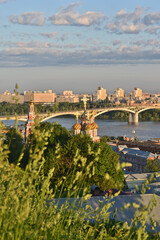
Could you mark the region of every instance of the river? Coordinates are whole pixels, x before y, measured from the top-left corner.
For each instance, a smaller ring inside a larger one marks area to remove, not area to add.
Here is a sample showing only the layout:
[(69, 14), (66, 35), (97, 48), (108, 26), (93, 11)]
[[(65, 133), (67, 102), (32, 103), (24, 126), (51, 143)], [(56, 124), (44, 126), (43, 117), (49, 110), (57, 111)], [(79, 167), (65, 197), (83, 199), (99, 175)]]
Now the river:
[[(98, 135), (101, 136), (107, 135), (108, 136), (116, 136), (114, 137), (122, 136), (126, 136), (131, 138), (133, 136), (132, 131), (135, 130), (135, 136), (140, 140), (147, 140), (153, 138), (160, 138), (160, 122), (150, 122), (152, 121), (141, 122), (140, 121), (138, 125), (128, 125), (128, 122), (112, 120), (102, 120), (98, 119), (94, 121), (98, 124), (99, 128), (98, 129)], [(54, 118), (49, 121), (51, 122), (57, 122), (61, 124), (63, 126), (70, 130), (72, 126), (76, 123), (76, 120), (73, 118)]]
[[(135, 130), (135, 136), (140, 140), (146, 140), (154, 138), (160, 138), (160, 122), (150, 122), (152, 121), (141, 122), (140, 121), (138, 125), (128, 125), (128, 122), (112, 120), (105, 120), (95, 119), (95, 121), (98, 125), (99, 126), (98, 131), (98, 135), (101, 136), (107, 135), (108, 136), (116, 136), (114, 137), (121, 136), (126, 136), (131, 138), (132, 136), (132, 131)], [(62, 126), (67, 128), (67, 130), (71, 130), (72, 126), (76, 123), (76, 118), (66, 117), (64, 118), (60, 117), (58, 118), (53, 118), (47, 121), (51, 122), (57, 122), (62, 125)], [(7, 125), (13, 125), (15, 121), (9, 120), (7, 120), (3, 122)]]

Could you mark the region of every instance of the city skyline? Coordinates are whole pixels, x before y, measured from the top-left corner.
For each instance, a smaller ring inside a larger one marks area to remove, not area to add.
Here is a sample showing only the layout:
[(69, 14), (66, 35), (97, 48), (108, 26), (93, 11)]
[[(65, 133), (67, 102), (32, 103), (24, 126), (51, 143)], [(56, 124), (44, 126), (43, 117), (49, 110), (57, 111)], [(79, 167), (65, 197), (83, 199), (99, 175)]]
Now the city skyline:
[[(26, 90), (25, 88), (25, 90), (21, 92), (19, 91), (19, 87), (16, 83), (16, 91), (18, 91), (18, 92), (18, 94), (23, 95), (33, 93), (47, 93), (45, 94), (51, 93), (57, 95), (71, 96), (74, 95), (91, 95), (102, 94), (102, 92), (107, 95), (105, 96), (123, 97), (130, 96), (136, 93), (139, 93), (140, 91), (140, 95), (144, 95), (149, 94), (154, 96), (155, 95), (160, 95), (160, 92), (157, 91), (153, 92), (147, 91), (149, 92), (145, 92), (144, 89), (141, 89), (137, 87), (135, 87), (129, 91), (125, 91), (124, 89), (120, 87), (116, 87), (113, 91), (109, 91), (101, 86), (97, 86), (97, 88), (93, 90), (93, 92), (86, 89), (85, 92), (80, 92), (78, 89), (74, 91), (71, 89), (61, 89), (61, 91), (59, 92), (54, 91), (54, 89), (48, 89), (40, 90), (42, 89)], [(14, 89), (10, 91), (7, 88), (4, 92), (0, 91), (0, 95), (4, 95), (5, 96), (10, 95), (14, 95), (15, 93), (15, 87)]]
[(6, 90), (13, 91), (16, 82), (18, 83), (20, 92), (27, 90), (34, 90), (38, 88), (40, 90), (53, 89), (57, 92), (61, 92), (63, 89), (81, 92), (93, 92), (99, 85), (111, 92), (117, 87), (121, 87), (126, 91), (130, 91), (136, 86), (143, 89), (144, 91), (155, 92), (160, 88), (159, 78), (160, 72), (159, 68), (160, 58), (160, 4), (155, 0), (151, 1), (147, 0), (129, 2), (125, 0), (116, 1), (102, 0), (98, 2), (95, 0), (77, 1), (63, 0), (54, 2), (50, 0), (43, 1), (19, 0), (0, 0), (1, 15), (0, 20), (1, 37), (0, 58), (1, 84), (1, 92)]

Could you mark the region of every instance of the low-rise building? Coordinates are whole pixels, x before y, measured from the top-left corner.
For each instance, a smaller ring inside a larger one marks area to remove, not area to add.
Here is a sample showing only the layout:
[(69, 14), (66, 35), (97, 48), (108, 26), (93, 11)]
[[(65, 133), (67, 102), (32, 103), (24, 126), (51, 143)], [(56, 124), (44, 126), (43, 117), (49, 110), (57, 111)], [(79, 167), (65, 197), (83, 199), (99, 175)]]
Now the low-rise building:
[(16, 103), (19, 102), (17, 103), (23, 104), (24, 102), (24, 95), (20, 94), (16, 95), (15, 93), (12, 93), (7, 90), (3, 93), (1, 94), (0, 95), (0, 102)]
[(146, 181), (147, 179), (149, 182), (149, 188), (146, 189), (146, 192), (147, 194), (151, 194), (156, 193), (154, 194), (160, 195), (160, 174), (158, 171), (156, 174), (150, 173), (125, 173), (124, 178), (125, 176), (125, 181), (128, 188), (131, 192), (137, 193), (140, 192), (136, 190), (136, 185), (141, 191), (142, 187), (142, 183), (143, 185)]
[(63, 102), (74, 103), (78, 103), (79, 101), (79, 95), (77, 94), (73, 94), (73, 92), (71, 91), (63, 91), (61, 95), (57, 95), (56, 100), (56, 102)]
[(120, 156), (120, 162), (126, 162), (131, 163), (132, 166), (127, 168), (129, 169), (127, 170), (134, 172), (138, 172), (142, 173), (147, 171), (145, 169), (148, 160), (153, 160), (157, 157), (156, 155), (146, 151), (142, 151), (136, 148), (137, 149), (131, 148), (124, 148), (123, 150), (119, 152)]
[(29, 102), (33, 101), (36, 104), (51, 104), (55, 102), (56, 97), (56, 93), (53, 93), (52, 90), (47, 90), (49, 91), (43, 91), (45, 92), (39, 91), (25, 91), (24, 94), (24, 102)]
[(73, 103), (77, 103), (81, 102), (85, 95), (86, 98), (87, 97), (88, 100), (91, 101), (92, 101), (92, 95), (90, 94), (73, 94), (73, 92), (71, 91), (63, 91), (62, 94), (56, 96), (56, 102), (64, 102)]
[(156, 158), (160, 159), (160, 156), (147, 151), (143, 151), (138, 148), (129, 148), (125, 145), (121, 145), (115, 146), (115, 144), (113, 144), (109, 143), (109, 144), (113, 150), (119, 154), (120, 158), (120, 163), (127, 162), (125, 163), (130, 163), (131, 165), (130, 167), (126, 167), (125, 169), (131, 172), (142, 173), (146, 172), (145, 166), (146, 167), (148, 159), (149, 160), (153, 160)]

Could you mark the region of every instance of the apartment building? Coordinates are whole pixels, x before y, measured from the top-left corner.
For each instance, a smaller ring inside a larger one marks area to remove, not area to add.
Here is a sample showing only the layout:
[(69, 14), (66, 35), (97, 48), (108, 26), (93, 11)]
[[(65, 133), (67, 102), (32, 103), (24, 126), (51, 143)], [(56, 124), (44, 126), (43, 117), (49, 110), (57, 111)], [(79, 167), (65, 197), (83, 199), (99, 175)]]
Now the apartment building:
[(107, 96), (106, 89), (102, 88), (103, 87), (98, 87), (98, 88), (93, 96), (93, 100), (94, 102), (98, 101), (102, 101), (106, 99)]
[(20, 94), (16, 95), (15, 93), (10, 93), (7, 89), (4, 93), (0, 94), (0, 104), (1, 102), (16, 103), (16, 99), (17, 99), (18, 103), (23, 104), (24, 102), (24, 95)]
[(134, 88), (133, 93), (132, 91), (132, 96), (134, 99), (138, 99), (141, 100), (142, 98), (142, 90), (138, 88)]
[(47, 90), (49, 91), (43, 91), (45, 92), (39, 91), (25, 91), (24, 94), (24, 102), (29, 102), (33, 101), (36, 104), (50, 104), (55, 102), (56, 97), (56, 93), (53, 93), (52, 90)]
[(63, 91), (61, 95), (57, 95), (56, 100), (56, 102), (65, 102), (74, 103), (78, 103), (79, 101), (79, 95), (77, 94), (73, 94), (73, 92), (71, 91)]
[(115, 97), (118, 98), (124, 98), (124, 90), (121, 88), (117, 88), (114, 93)]

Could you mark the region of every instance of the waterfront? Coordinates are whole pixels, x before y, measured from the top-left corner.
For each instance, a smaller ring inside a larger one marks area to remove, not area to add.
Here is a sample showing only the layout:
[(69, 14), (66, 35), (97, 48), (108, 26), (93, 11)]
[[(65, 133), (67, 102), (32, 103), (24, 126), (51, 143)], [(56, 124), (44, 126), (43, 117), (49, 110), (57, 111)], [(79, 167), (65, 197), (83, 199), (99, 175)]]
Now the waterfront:
[[(151, 121), (141, 122), (140, 121), (138, 125), (128, 125), (128, 122), (111, 120), (102, 120), (98, 119), (96, 120), (95, 120), (99, 127), (98, 130), (98, 135), (101, 136), (107, 135), (108, 136), (116, 136), (114, 137), (123, 136), (132, 137), (132, 131), (135, 130), (136, 136), (139, 140), (147, 140), (153, 138), (160, 138), (160, 122), (153, 122)], [(75, 123), (77, 121), (73, 118), (54, 118), (49, 121), (51, 122), (58, 122), (63, 126), (70, 130)]]
[[(132, 136), (132, 131), (135, 130), (136, 136), (139, 140), (146, 140), (154, 138), (160, 138), (160, 122), (155, 122), (149, 121), (141, 122), (140, 121), (138, 125), (128, 125), (128, 122), (111, 120), (103, 120), (97, 119), (95, 120), (99, 127), (98, 130), (98, 135), (101, 136), (107, 135), (108, 136), (116, 136), (114, 137), (121, 136), (126, 136), (131, 138)], [(47, 121), (51, 122), (57, 122), (62, 125), (62, 126), (67, 128), (67, 130), (71, 130), (72, 126), (76, 123), (76, 118), (66, 117), (64, 118), (60, 117), (58, 118), (53, 118)], [(10, 125), (14, 125), (14, 121), (10, 120), (7, 120), (3, 123)], [(19, 122), (19, 124), (23, 124), (25, 123)]]

